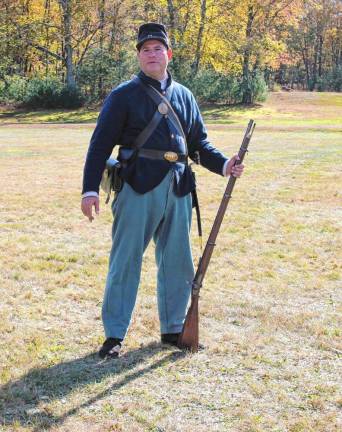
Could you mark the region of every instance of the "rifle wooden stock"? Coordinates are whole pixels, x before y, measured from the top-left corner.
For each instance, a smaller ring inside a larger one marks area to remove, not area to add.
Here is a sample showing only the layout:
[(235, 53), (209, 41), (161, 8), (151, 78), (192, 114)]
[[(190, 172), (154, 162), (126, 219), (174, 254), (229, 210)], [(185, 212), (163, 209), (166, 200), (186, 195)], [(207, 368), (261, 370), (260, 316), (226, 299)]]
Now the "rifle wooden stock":
[[(200, 259), (199, 263), (192, 285), (191, 303), (184, 323), (183, 328), (178, 340), (178, 346), (183, 349), (187, 349), (194, 352), (198, 351), (199, 341), (199, 324), (198, 307), (199, 293), (215, 246), (215, 242), (225, 213), (237, 178), (230, 174), (227, 186), (222, 199), (212, 228), (202, 256)], [(239, 158), (235, 163), (236, 165), (242, 163), (246, 154), (251, 137), (255, 127), (255, 122), (250, 119), (238, 154)]]

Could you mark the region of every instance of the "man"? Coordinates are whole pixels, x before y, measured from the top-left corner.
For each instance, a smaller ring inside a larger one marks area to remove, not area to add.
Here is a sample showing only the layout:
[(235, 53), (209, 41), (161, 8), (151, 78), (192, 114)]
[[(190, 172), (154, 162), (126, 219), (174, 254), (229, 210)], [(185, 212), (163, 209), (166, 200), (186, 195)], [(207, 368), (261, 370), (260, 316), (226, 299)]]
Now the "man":
[[(123, 83), (113, 90), (107, 98), (99, 116), (97, 124), (91, 139), (84, 170), (83, 191), (81, 209), (91, 222), (94, 218), (93, 209), (99, 214), (99, 185), (105, 164), (115, 145), (120, 145), (120, 150), (136, 148), (129, 159), (118, 155), (123, 164), (120, 175), (124, 183), (122, 189), (116, 196), (112, 205), (114, 219), (112, 234), (113, 241), (102, 310), (102, 316), (106, 339), (99, 352), (100, 358), (117, 358), (129, 325), (136, 298), (140, 277), (143, 254), (152, 237), (156, 246), (156, 260), (158, 268), (158, 307), (162, 343), (176, 344), (185, 318), (194, 272), (189, 235), (192, 208), (191, 191), (196, 187), (188, 164), (188, 156), (193, 159), (197, 151), (202, 165), (215, 173), (227, 176), (231, 174), (238, 177), (242, 174), (243, 165), (234, 165), (238, 156), (229, 159), (209, 143), (200, 113), (194, 97), (188, 89), (174, 81), (167, 69), (172, 53), (165, 27), (161, 24), (147, 22), (138, 29), (137, 56), (141, 71), (135, 79)], [(162, 116), (154, 130), (138, 150), (134, 142), (156, 114), (157, 106), (146, 90), (150, 86), (168, 98), (174, 111), (178, 117), (186, 138), (186, 142), (180, 129), (171, 118), (170, 111), (162, 109)]]

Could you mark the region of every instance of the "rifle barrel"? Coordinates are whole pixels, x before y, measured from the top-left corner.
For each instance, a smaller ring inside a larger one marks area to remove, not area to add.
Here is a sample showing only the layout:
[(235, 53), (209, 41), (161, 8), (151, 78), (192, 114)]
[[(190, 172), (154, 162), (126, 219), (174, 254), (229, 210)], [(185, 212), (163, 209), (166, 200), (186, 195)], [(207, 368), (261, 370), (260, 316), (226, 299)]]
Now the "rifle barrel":
[[(196, 274), (192, 284), (192, 296), (198, 296), (214, 249), (217, 236), (227, 207), (231, 197), (234, 186), (237, 178), (230, 174), (227, 186), (224, 193), (212, 228), (202, 256), (200, 259)], [(240, 164), (243, 162), (245, 155), (248, 150), (248, 146), (255, 127), (255, 121), (250, 120), (247, 127), (241, 146), (238, 153), (239, 160), (235, 161), (235, 165)]]

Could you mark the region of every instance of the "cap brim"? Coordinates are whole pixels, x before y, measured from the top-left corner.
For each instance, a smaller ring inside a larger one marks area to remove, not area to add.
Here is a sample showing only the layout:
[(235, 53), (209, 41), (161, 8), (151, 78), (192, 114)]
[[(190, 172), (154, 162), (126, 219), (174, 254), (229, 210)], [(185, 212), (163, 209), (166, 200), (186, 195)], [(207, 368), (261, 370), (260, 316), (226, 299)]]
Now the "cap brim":
[(144, 38), (137, 43), (136, 46), (137, 49), (140, 50), (141, 46), (147, 41), (153, 40), (157, 40), (163, 43), (166, 48), (169, 49), (169, 47), (167, 43), (164, 38), (159, 38), (158, 36), (154, 37), (148, 37)]

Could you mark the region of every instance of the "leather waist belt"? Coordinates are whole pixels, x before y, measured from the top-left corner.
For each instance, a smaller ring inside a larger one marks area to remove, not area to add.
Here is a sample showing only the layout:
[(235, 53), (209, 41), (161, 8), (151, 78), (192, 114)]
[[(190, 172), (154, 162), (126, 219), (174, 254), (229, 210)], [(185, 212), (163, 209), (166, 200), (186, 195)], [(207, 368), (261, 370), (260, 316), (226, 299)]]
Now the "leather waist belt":
[(173, 163), (178, 162), (182, 163), (186, 163), (187, 159), (187, 155), (171, 151), (164, 151), (152, 149), (148, 149), (140, 148), (137, 155), (151, 159), (160, 160), (166, 160)]

